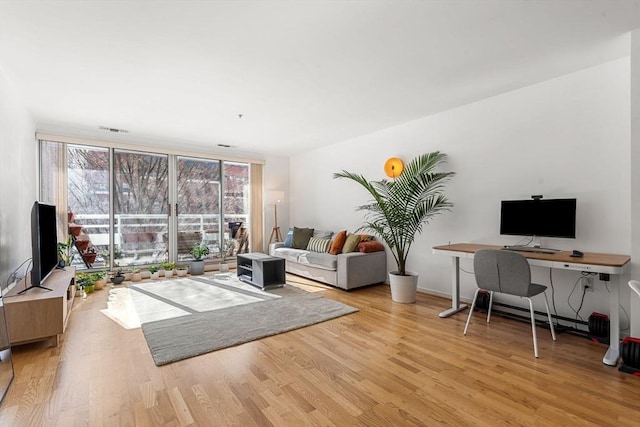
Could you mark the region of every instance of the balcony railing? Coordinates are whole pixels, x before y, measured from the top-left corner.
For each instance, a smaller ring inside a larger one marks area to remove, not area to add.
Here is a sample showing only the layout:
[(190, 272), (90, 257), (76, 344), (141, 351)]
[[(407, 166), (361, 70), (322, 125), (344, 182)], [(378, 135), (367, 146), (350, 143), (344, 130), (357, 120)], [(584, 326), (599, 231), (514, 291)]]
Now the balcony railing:
[[(114, 216), (114, 262), (120, 266), (153, 264), (168, 260), (168, 248), (169, 236), (167, 215), (157, 214), (121, 214)], [(219, 214), (179, 214), (178, 219), (178, 262), (191, 259), (190, 250), (196, 242), (208, 245), (210, 252), (208, 259), (219, 259), (221, 239)], [(112, 265), (109, 261), (109, 214), (75, 214), (75, 222), (80, 224), (99, 254), (92, 267), (103, 268)], [(228, 224), (242, 222), (248, 229), (248, 214), (228, 214), (224, 216), (225, 225), (222, 231), (222, 237), (227, 244), (232, 241)], [(81, 269), (84, 265), (81, 258), (77, 253), (72, 263)]]

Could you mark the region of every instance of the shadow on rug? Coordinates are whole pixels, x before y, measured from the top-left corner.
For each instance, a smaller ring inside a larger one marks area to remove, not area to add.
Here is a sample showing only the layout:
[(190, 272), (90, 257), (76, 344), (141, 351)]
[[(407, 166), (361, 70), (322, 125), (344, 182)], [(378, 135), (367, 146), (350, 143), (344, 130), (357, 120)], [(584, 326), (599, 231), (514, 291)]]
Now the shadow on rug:
[[(355, 308), (288, 285), (268, 292), (272, 298), (261, 298), (249, 303), (199, 312), (193, 312), (188, 315), (162, 320), (148, 322), (142, 324), (142, 329), (155, 364), (159, 366), (203, 354), (318, 323), (359, 311)], [(246, 293), (245, 285), (235, 279), (220, 281), (204, 278), (197, 278), (198, 282), (223, 289), (227, 292), (234, 291), (234, 285), (238, 284), (238, 293)], [(150, 285), (145, 291), (147, 295), (153, 290)], [(264, 293), (256, 288), (255, 293)]]

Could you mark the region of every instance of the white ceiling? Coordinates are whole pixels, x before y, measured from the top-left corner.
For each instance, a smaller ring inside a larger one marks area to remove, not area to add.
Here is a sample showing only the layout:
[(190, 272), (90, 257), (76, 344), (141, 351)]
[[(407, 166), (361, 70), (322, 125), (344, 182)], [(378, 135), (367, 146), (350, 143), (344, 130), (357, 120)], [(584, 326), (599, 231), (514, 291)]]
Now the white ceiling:
[[(217, 152), (217, 143), (236, 145), (231, 151), (288, 155), (362, 135), (628, 55), (628, 32), (640, 26), (640, 0), (580, 1), (481, 1), (66, 1), (0, 0), (0, 70), (30, 110), (39, 129), (73, 135), (147, 143), (152, 140), (162, 145)], [(126, 136), (97, 130), (98, 126), (128, 129)]]

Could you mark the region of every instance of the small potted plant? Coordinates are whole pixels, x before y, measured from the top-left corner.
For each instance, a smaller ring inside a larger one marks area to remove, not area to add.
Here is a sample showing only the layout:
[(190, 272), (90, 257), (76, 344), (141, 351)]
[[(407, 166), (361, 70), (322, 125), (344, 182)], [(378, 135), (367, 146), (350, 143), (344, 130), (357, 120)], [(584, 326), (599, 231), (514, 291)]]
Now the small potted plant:
[(131, 270), (131, 278), (132, 282), (138, 282), (142, 280), (142, 276), (140, 270), (137, 266), (134, 265)]
[(110, 279), (113, 284), (117, 285), (122, 284), (122, 283), (125, 279), (125, 275), (122, 273), (122, 269), (118, 266), (115, 270), (115, 274), (112, 274), (111, 278)]
[(95, 288), (95, 279), (93, 274), (87, 273), (79, 273), (75, 276), (77, 281), (84, 290), (85, 294), (90, 294), (94, 292)]
[(191, 250), (191, 255), (195, 258), (190, 264), (190, 271), (191, 275), (202, 275), (204, 272), (204, 262), (203, 258), (209, 254), (209, 249), (207, 245), (200, 243), (195, 245)]
[(69, 235), (66, 242), (57, 242), (58, 262), (59, 267), (69, 266), (71, 263), (71, 259), (72, 239), (71, 235)]
[(82, 256), (85, 262), (89, 265), (93, 264), (95, 261), (97, 256), (97, 252), (95, 248), (96, 247), (90, 246), (86, 251), (82, 253)]
[(148, 269), (150, 273), (150, 277), (152, 280), (156, 280), (159, 279), (160, 275), (159, 270), (160, 270), (159, 266), (155, 265), (153, 265), (148, 268)]
[(163, 264), (165, 273), (165, 277), (169, 278), (173, 276), (173, 271), (175, 268), (175, 263), (173, 262), (166, 262)]
[(95, 282), (95, 290), (99, 290), (103, 289), (106, 283), (106, 282), (104, 278), (107, 274), (106, 271), (102, 270), (92, 274), (92, 276)]
[(186, 276), (188, 272), (188, 268), (187, 265), (178, 265), (176, 269), (176, 273), (178, 277), (184, 277)]

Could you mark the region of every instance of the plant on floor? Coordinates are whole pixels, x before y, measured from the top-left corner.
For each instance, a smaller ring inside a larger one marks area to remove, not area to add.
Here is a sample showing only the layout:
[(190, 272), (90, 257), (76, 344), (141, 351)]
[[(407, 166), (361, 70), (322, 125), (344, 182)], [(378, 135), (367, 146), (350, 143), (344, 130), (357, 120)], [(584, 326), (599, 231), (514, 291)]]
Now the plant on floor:
[(148, 269), (151, 274), (153, 274), (159, 271), (159, 267), (153, 265), (148, 268)]
[(357, 210), (365, 211), (365, 223), (359, 230), (371, 231), (380, 237), (389, 247), (397, 266), (397, 270), (390, 273), (390, 281), (395, 276), (415, 276), (415, 286), (417, 286), (417, 275), (406, 271), (407, 259), (415, 237), (423, 232), (424, 226), (436, 215), (450, 209), (453, 205), (449, 202), (444, 193), (444, 185), (456, 174), (452, 172), (437, 172), (436, 169), (446, 162), (446, 154), (437, 151), (420, 155), (409, 162), (403, 172), (393, 180), (368, 181), (364, 176), (344, 171), (333, 175), (334, 179), (347, 178), (359, 184), (374, 198), (368, 203), (357, 207)]
[(116, 284), (120, 284), (125, 280), (125, 276), (121, 267), (119, 267), (116, 263), (116, 267), (113, 271), (110, 279), (112, 283)]
[(79, 286), (82, 287), (87, 294), (93, 293), (95, 289), (95, 275), (91, 273), (80, 272), (76, 274), (76, 281)]

